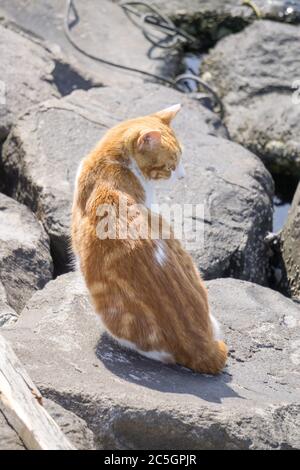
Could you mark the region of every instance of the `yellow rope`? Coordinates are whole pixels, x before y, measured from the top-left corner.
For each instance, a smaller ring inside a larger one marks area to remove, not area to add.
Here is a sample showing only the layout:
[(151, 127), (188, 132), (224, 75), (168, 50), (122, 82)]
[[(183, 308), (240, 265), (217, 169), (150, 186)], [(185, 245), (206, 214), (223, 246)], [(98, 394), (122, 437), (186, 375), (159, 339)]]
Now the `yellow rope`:
[(257, 17), (258, 18), (262, 18), (263, 16), (261, 11), (258, 6), (257, 6), (253, 0), (242, 0), (242, 5), (250, 6), (249, 7), (253, 10)]

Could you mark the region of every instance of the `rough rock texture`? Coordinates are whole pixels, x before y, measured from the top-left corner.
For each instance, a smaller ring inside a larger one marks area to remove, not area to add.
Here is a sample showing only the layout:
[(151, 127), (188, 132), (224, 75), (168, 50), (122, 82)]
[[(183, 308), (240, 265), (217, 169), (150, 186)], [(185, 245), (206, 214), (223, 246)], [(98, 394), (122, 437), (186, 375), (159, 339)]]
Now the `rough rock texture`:
[(291, 207), (287, 221), (281, 233), (281, 239), (282, 255), (289, 283), (290, 293), (295, 296), (300, 297), (300, 185), (299, 185), (293, 200), (292, 207)]
[[(176, 24), (191, 34), (195, 35), (198, 41), (198, 45), (205, 50), (210, 47), (223, 37), (229, 34), (240, 31), (248, 25), (257, 19), (257, 15), (249, 5), (243, 5), (241, 0), (174, 0), (167, 2), (164, 0), (148, 0), (149, 4), (158, 8), (159, 11), (173, 19)], [(298, 0), (255, 0), (253, 3), (257, 8), (261, 17), (278, 21), (298, 24), (300, 21), (300, 6)]]
[(77, 273), (68, 273), (51, 282), (31, 299), (14, 328), (3, 330), (4, 336), (9, 340), (43, 394), (84, 419), (94, 434), (98, 448), (115, 449), (177, 449), (181, 448), (198, 449), (283, 449), (300, 448), (299, 342), (300, 307), (290, 300), (271, 290), (248, 282), (231, 279), (221, 279), (207, 282), (212, 311), (223, 326), (224, 335), (230, 350), (229, 366), (217, 377), (199, 375), (179, 366), (167, 366), (141, 357), (118, 346), (102, 331), (98, 319), (90, 307), (85, 288)]
[(203, 78), (212, 84), (223, 99), (226, 110), (226, 123), (232, 138), (259, 155), (271, 170), (300, 176), (300, 144), (299, 140), (300, 124), (300, 105), (293, 101), (297, 98), (297, 92), (292, 89), (292, 83), (300, 77), (299, 45), (300, 39), (300, 29), (296, 26), (288, 25), (267, 21), (258, 21), (237, 35), (233, 35), (220, 42), (208, 55), (203, 64)]
[(121, 120), (156, 111), (180, 100), (184, 106), (175, 121), (174, 126), (185, 148), (184, 159), (187, 177), (172, 189), (161, 192), (160, 202), (184, 204), (204, 205), (204, 213), (193, 214), (187, 218), (194, 221), (192, 229), (201, 235), (204, 230), (204, 246), (201, 238), (188, 246), (206, 278), (232, 275), (261, 283), (265, 282), (265, 250), (263, 239), (267, 231), (271, 229), (271, 212), (272, 180), (259, 159), (238, 145), (216, 136), (224, 134), (224, 129), (217, 117), (194, 101), (171, 89), (149, 84), (138, 87), (106, 88), (74, 93), (60, 101), (56, 100), (45, 103), (25, 114), (18, 122), (12, 131), (3, 148), (3, 161), (9, 184), (7, 189), (13, 196), (33, 209), (50, 235), (57, 261), (66, 263), (66, 259), (73, 185), (78, 163), (100, 138), (107, 129)]
[(0, 143), (5, 139), (12, 124), (20, 113), (24, 112), (28, 107), (50, 98), (67, 94), (77, 88), (89, 88), (94, 83), (82, 76), (56, 52), (38, 40), (16, 29), (10, 24), (1, 22), (0, 27), (0, 121)]
[(8, 197), (0, 193), (0, 302), (4, 304), (4, 310), (0, 310), (0, 324), (14, 316), (14, 312), (7, 308), (7, 304), (18, 312), (22, 309), (26, 302), (32, 295), (35, 290), (40, 289), (52, 278), (52, 260), (50, 254), (49, 239), (43, 228), (39, 222), (29, 209)]
[(43, 399), (43, 403), (46, 409), (59, 426), (63, 432), (75, 447), (79, 450), (95, 450), (94, 436), (92, 431), (88, 427), (85, 421), (72, 412), (67, 410), (58, 404), (48, 399)]
[(173, 0), (169, 2), (162, 0), (149, 0), (149, 4), (157, 8), (159, 11), (168, 16), (179, 26), (195, 37), (196, 41), (192, 46), (205, 50), (210, 47), (223, 37), (234, 32), (240, 31), (256, 18), (252, 9), (241, 5), (241, 0), (231, 0), (224, 2), (224, 0)]
[[(94, 441), (94, 435), (88, 428), (85, 422), (73, 413), (65, 409), (58, 404), (48, 399), (43, 399), (43, 404), (48, 412), (60, 427), (63, 432), (77, 449), (88, 450), (92, 450), (95, 448)], [(26, 450), (25, 446), (11, 426), (8, 423), (4, 415), (0, 412), (0, 450)]]
[[(74, 1), (79, 17), (79, 21), (72, 25), (72, 36), (77, 44), (88, 53), (116, 63), (126, 65), (165, 76), (173, 76), (180, 58), (177, 52), (173, 50), (153, 49), (151, 44), (145, 38), (142, 32), (125, 14), (120, 7), (109, 0), (90, 0), (86, 2)], [(1, 0), (0, 9), (18, 24), (41, 37), (59, 45), (63, 51), (70, 57), (74, 57), (84, 70), (88, 70), (105, 85), (119, 85), (125, 82), (144, 82), (145, 76), (129, 72), (122, 71), (89, 59), (75, 49), (67, 40), (63, 29), (63, 25), (66, 7), (66, 2), (61, 0), (44, 0), (40, 2), (28, 2), (28, 0)], [(72, 23), (74, 17), (71, 13), (70, 18)]]
[(10, 426), (7, 422), (4, 416), (0, 410), (0, 450), (26, 450), (23, 443), (15, 432)]
[(3, 327), (4, 325), (8, 326), (9, 324), (13, 323), (17, 320), (18, 316), (15, 310), (11, 308), (8, 302), (6, 291), (4, 286), (0, 280), (0, 327)]
[[(248, 8), (241, 6), (241, 2), (238, 0), (230, 0), (225, 2), (221, 0), (173, 0), (170, 2), (165, 2), (162, 0), (150, 0), (146, 3), (148, 3), (155, 6), (161, 10), (165, 14), (175, 16), (183, 14), (184, 12), (189, 15), (194, 15), (210, 11), (220, 15), (225, 12), (229, 13), (230, 12), (242, 15), (244, 11), (244, 13), (248, 12)], [(117, 1), (122, 1), (120, 0), (114, 0)]]

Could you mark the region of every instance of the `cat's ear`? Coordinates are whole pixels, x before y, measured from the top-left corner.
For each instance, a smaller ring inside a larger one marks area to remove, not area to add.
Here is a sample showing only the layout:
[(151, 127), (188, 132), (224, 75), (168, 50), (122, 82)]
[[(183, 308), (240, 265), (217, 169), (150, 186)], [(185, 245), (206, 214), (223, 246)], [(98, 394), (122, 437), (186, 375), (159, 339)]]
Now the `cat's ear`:
[(169, 125), (171, 122), (175, 117), (180, 110), (181, 108), (181, 104), (177, 104), (163, 110), (156, 113), (155, 114), (160, 117), (160, 118), (165, 124)]
[(139, 151), (152, 150), (153, 150), (159, 146), (161, 142), (161, 132), (158, 130), (148, 130), (150, 131), (145, 131), (141, 133), (137, 141), (137, 146)]

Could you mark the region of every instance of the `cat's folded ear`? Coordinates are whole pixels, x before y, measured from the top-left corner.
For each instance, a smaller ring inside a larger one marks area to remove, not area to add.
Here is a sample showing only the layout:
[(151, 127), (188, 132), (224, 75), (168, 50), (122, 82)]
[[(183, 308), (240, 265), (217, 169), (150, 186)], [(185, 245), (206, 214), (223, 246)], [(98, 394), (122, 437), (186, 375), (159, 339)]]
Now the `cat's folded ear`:
[(137, 146), (139, 151), (144, 151), (157, 149), (156, 148), (160, 145), (161, 141), (161, 132), (158, 130), (148, 130), (141, 132), (141, 133), (137, 141)]
[(164, 109), (154, 114), (157, 116), (166, 124), (169, 125), (171, 122), (175, 117), (180, 110), (181, 108), (181, 104), (177, 104), (170, 107)]

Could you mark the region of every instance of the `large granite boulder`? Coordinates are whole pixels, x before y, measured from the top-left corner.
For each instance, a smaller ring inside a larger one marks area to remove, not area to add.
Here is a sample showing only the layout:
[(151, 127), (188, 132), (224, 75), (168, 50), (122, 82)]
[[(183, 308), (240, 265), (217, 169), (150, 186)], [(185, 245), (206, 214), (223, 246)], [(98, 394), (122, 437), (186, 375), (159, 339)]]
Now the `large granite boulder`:
[(291, 300), (270, 289), (240, 280), (220, 279), (208, 282), (209, 296), (212, 312), (220, 322), (230, 351), (228, 365), (221, 375), (213, 377), (197, 374), (179, 366), (168, 366), (142, 357), (119, 346), (103, 331), (100, 323), (89, 302), (85, 286), (77, 273), (69, 273), (52, 281), (29, 301), (16, 325), (12, 328), (3, 330), (3, 334), (10, 342), (34, 381), (44, 395), (80, 417), (93, 433), (98, 448), (117, 449), (297, 449), (300, 445), (299, 341), (300, 307)]
[[(170, 190), (161, 193), (160, 202), (171, 204), (192, 204), (204, 209), (198, 218), (200, 228), (197, 233), (204, 233), (204, 238), (191, 245), (190, 250), (206, 278), (230, 275), (261, 283), (266, 279), (266, 264), (264, 238), (267, 231), (271, 229), (272, 196), (273, 184), (271, 177), (257, 157), (238, 145), (218, 136), (226, 135), (223, 126), (215, 115), (184, 95), (158, 85), (146, 84), (141, 86), (117, 88), (105, 88), (76, 92), (63, 99), (46, 102), (32, 109), (20, 118), (13, 129), (3, 148), (3, 162), (8, 182), (7, 190), (12, 196), (30, 207), (42, 222), (51, 239), (56, 262), (65, 265), (67, 261), (71, 204), (76, 171), (80, 161), (102, 136), (107, 129), (122, 120), (156, 111), (177, 102), (182, 102), (183, 109), (176, 119), (174, 125), (178, 135), (185, 148), (184, 159), (187, 177)], [(188, 220), (194, 220), (192, 213)]]
[(52, 277), (52, 259), (50, 253), (49, 239), (41, 224), (28, 208), (23, 205), (0, 193), (0, 325), (15, 318), (15, 310), (19, 312), (35, 291), (42, 288)]
[(300, 29), (296, 26), (276, 23), (269, 21), (259, 21), (248, 27), (242, 32), (224, 39), (209, 53), (203, 64), (202, 77), (210, 83), (217, 91), (223, 100), (226, 111), (225, 121), (232, 138), (261, 157), (267, 166), (276, 173), (283, 173), (300, 176), (300, 143), (299, 139), (300, 125), (300, 106), (297, 102), (297, 90), (292, 88), (293, 84), (300, 76), (300, 64), (298, 58), (299, 53)]
[(28, 107), (50, 98), (65, 95), (77, 88), (89, 88), (96, 82), (92, 81), (83, 73), (78, 71), (71, 63), (66, 61), (58, 51), (34, 37), (15, 27), (8, 22), (1, 21), (0, 26), (0, 143), (5, 139), (12, 124), (20, 113), (24, 112)]
[(281, 241), (281, 251), (285, 269), (288, 280), (290, 293), (295, 296), (300, 297), (300, 186), (299, 184), (289, 213), (287, 221), (280, 235)]

